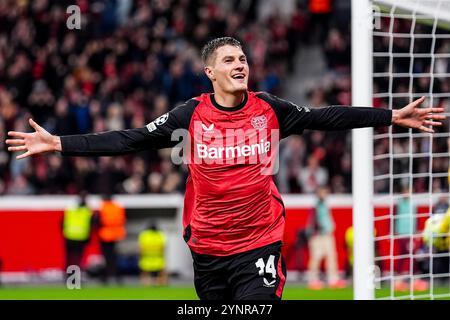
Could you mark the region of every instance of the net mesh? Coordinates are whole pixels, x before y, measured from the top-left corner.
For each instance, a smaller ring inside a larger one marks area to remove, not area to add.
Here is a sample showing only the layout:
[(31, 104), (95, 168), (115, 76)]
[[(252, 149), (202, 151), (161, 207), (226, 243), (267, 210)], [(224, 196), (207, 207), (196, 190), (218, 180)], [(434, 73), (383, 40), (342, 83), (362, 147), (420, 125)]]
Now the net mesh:
[[(448, 120), (432, 135), (396, 126), (375, 129), (374, 136), (375, 250), (375, 262), (378, 268), (376, 297), (382, 299), (432, 299), (450, 297), (450, 248), (448, 244), (449, 231), (445, 226), (449, 197), (449, 131)], [(450, 23), (450, 0), (432, 1), (413, 0), (403, 1), (379, 1), (373, 0), (375, 18), (378, 22), (373, 34), (373, 106), (380, 108), (398, 109), (423, 96), (427, 97), (424, 106), (444, 107), (448, 116), (450, 102)]]

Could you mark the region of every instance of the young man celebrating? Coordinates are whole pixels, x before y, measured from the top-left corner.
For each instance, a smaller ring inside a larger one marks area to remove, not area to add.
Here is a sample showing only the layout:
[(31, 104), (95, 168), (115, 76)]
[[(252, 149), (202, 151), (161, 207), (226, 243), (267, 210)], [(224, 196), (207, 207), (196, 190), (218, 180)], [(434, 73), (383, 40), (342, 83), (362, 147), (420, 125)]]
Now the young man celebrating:
[(281, 251), (284, 226), (284, 206), (272, 178), (273, 159), (277, 152), (277, 141), (292, 134), (301, 134), (304, 129), (333, 130), (383, 126), (395, 124), (428, 132), (434, 132), (429, 126), (438, 126), (445, 117), (434, 113), (443, 113), (443, 108), (418, 109), (424, 97), (399, 110), (390, 110), (367, 108), (333, 107), (314, 109), (299, 106), (266, 93), (256, 93), (248, 90), (249, 67), (240, 43), (232, 38), (226, 37), (210, 41), (202, 50), (205, 73), (212, 82), (214, 94), (204, 94), (190, 100), (142, 128), (83, 135), (54, 137), (30, 119), (30, 124), (36, 131), (32, 133), (9, 132), (10, 136), (17, 139), (7, 139), (10, 151), (26, 151), (18, 159), (46, 152), (58, 151), (67, 156), (109, 156), (129, 153), (151, 148), (161, 148), (174, 147), (179, 142), (171, 137), (177, 130), (184, 129), (186, 134), (184, 152), (189, 168), (184, 205), (184, 238), (190, 248), (194, 262), (195, 286), (199, 297), (206, 300), (219, 299), (280, 299), (285, 282), (285, 269)]

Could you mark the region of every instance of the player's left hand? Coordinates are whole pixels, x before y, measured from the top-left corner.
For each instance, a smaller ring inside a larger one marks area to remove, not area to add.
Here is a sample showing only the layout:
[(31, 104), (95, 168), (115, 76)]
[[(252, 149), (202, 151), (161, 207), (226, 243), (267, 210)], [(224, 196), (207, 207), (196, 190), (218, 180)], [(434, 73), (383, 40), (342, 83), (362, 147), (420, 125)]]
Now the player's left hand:
[(434, 120), (445, 120), (446, 116), (440, 114), (444, 112), (444, 108), (420, 108), (420, 106), (424, 101), (426, 97), (422, 97), (414, 101), (401, 109), (397, 110), (393, 110), (392, 119), (392, 123), (406, 128), (412, 128), (420, 130), (424, 132), (430, 133), (434, 133), (433, 126), (441, 126), (442, 122)]

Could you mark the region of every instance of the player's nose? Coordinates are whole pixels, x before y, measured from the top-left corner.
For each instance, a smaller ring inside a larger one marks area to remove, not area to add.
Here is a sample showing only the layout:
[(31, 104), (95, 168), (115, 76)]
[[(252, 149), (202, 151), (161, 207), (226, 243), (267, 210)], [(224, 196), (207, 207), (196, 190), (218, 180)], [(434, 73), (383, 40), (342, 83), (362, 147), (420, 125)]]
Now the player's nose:
[(245, 66), (242, 62), (240, 62), (235, 66), (234, 70), (237, 71), (242, 72), (244, 70)]

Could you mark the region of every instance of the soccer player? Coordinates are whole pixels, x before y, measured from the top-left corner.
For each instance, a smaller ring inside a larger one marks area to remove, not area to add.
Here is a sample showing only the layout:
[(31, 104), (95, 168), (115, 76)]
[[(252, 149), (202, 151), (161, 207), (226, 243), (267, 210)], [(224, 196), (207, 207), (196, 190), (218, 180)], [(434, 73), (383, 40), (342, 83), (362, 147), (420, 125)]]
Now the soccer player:
[(399, 110), (348, 107), (344, 106), (315, 109), (299, 106), (264, 92), (256, 93), (248, 90), (249, 67), (240, 42), (232, 38), (226, 37), (212, 40), (201, 50), (205, 73), (212, 82), (214, 93), (201, 95), (186, 102), (141, 128), (92, 134), (67, 136), (52, 136), (30, 118), (29, 123), (36, 131), (32, 133), (8, 132), (13, 139), (6, 140), (10, 151), (25, 151), (18, 159), (41, 153), (57, 151), (66, 156), (111, 156), (129, 153), (151, 148), (164, 148), (178, 146), (180, 141), (171, 139), (172, 135), (182, 136), (177, 129), (184, 129), (184, 155), (189, 168), (184, 205), (184, 238), (191, 250), (194, 266), (194, 283), (199, 299), (262, 299), (273, 300), (281, 298), (286, 278), (285, 267), (281, 253), (284, 225), (284, 206), (270, 173), (275, 167), (272, 160), (277, 153), (277, 141), (293, 134), (301, 134), (304, 129), (339, 130), (366, 127), (388, 126), (394, 124), (433, 133), (432, 126), (441, 125), (443, 108), (418, 108), (424, 97)]

